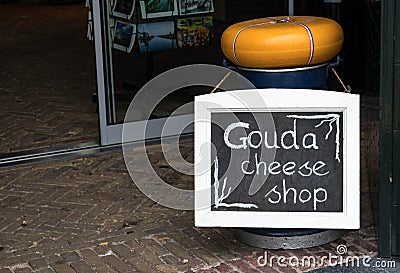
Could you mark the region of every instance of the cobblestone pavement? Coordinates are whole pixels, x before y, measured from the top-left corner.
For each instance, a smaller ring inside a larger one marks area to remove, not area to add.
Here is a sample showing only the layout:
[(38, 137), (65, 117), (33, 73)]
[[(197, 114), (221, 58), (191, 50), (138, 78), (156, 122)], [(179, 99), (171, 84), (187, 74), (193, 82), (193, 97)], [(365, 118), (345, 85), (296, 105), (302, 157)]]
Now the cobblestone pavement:
[(96, 105), (91, 101), (92, 93), (96, 91), (94, 56), (94, 50), (90, 41), (86, 39), (88, 9), (81, 4), (62, 6), (51, 4), (42, 4), (0, 3), (0, 32), (1, 36), (0, 49), (0, 121), (0, 154), (35, 148), (46, 148), (62, 144), (92, 141), (97, 141), (98, 137)]
[[(303, 272), (315, 269), (311, 267), (280, 267), (276, 264), (264, 266), (259, 266), (256, 259), (265, 253), (260, 249), (249, 247), (237, 241), (231, 229), (217, 228), (194, 228), (193, 211), (181, 211), (165, 208), (155, 203), (142, 194), (131, 180), (124, 164), (122, 153), (119, 150), (76, 159), (0, 169), (0, 273), (20, 272), (60, 272), (64, 273), (119, 272), (202, 272), (206, 273), (231, 272)], [(323, 256), (336, 253), (336, 247), (340, 244), (347, 246), (347, 255), (364, 256), (376, 256), (377, 245), (375, 228), (366, 227), (358, 231), (350, 231), (339, 240), (322, 246), (306, 249), (287, 251), (269, 251), (268, 256), (301, 257), (312, 255), (320, 262)], [(183, 175), (169, 168), (158, 145), (147, 147), (154, 168), (165, 181), (177, 187), (188, 189), (193, 188), (193, 178), (187, 175)], [(193, 144), (190, 140), (182, 145), (181, 152), (189, 162), (193, 159)], [(138, 175), (135, 180), (151, 181), (151, 177), (143, 169), (143, 175)], [(168, 144), (165, 147), (168, 152)]]

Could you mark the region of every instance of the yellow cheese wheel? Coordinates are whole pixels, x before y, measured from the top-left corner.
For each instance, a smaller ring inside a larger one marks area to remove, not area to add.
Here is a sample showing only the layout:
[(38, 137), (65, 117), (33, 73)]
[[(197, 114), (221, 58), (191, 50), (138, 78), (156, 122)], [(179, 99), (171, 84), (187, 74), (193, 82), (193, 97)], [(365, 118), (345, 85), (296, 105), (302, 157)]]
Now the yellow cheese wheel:
[(321, 17), (303, 16), (292, 16), (288, 17), (281, 16), (279, 17), (271, 17), (241, 22), (228, 27), (224, 32), (221, 39), (222, 50), (225, 56), (233, 63), (238, 66), (253, 68), (282, 68), (303, 66), (320, 64), (328, 61), (335, 57), (341, 49), (344, 37), (342, 28), (338, 23), (333, 20)]

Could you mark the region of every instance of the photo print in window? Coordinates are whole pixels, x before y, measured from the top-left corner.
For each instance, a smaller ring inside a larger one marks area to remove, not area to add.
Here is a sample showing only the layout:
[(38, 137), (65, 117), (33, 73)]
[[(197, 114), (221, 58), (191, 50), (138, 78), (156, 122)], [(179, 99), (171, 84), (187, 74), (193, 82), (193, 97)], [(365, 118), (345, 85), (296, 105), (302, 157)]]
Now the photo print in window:
[(130, 23), (124, 22), (117, 20), (116, 22), (114, 35), (113, 40), (113, 47), (115, 48), (129, 53), (131, 51), (135, 41), (136, 33), (136, 25)]
[(135, 0), (115, 0), (112, 13), (113, 16), (118, 17), (125, 19), (130, 20), (133, 14), (135, 6)]
[(177, 47), (177, 42), (176, 42), (174, 22), (172, 21), (162, 21), (164, 22), (146, 23), (142, 24), (138, 24), (138, 38), (140, 50), (142, 52), (157, 51), (175, 48)]
[(177, 24), (177, 33), (178, 43), (179, 47), (183, 47), (202, 46), (210, 44), (212, 39), (213, 17), (211, 16), (203, 16), (205, 17), (200, 17), (184, 18), (178, 19)]
[(176, 0), (143, 0), (145, 1), (140, 1), (140, 5), (142, 17), (144, 19), (161, 17), (165, 17), (178, 15), (178, 9)]
[(179, 2), (179, 11), (181, 15), (199, 14), (204, 13), (210, 13), (214, 11), (213, 1), (211, 0), (178, 0)]

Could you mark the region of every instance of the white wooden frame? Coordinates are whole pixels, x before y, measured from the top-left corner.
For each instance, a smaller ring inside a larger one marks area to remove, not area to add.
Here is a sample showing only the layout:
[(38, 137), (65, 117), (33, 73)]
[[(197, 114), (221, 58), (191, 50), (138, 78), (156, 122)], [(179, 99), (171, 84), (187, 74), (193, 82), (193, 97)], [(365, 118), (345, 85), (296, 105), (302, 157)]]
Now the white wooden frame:
[[(358, 95), (322, 90), (278, 89), (265, 89), (261, 90), (243, 90), (223, 92), (195, 97), (195, 225), (201, 227), (248, 227), (271, 228), (318, 228), (341, 229), (358, 229), (360, 225), (360, 130), (359, 99)], [(211, 113), (232, 112), (230, 111), (275, 112), (283, 111), (314, 112), (322, 112), (343, 111), (343, 212), (275, 212), (239, 211), (211, 211), (211, 165), (205, 172), (203, 168), (199, 168), (199, 161), (211, 162)], [(203, 145), (208, 145), (206, 151)]]

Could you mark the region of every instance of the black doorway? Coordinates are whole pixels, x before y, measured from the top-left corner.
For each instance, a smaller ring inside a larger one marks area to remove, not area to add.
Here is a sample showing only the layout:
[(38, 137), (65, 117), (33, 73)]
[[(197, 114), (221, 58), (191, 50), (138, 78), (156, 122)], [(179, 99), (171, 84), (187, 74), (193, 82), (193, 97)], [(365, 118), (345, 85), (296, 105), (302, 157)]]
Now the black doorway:
[(76, 1), (72, 3), (49, 1), (0, 1), (0, 33), (2, 38), (0, 42), (0, 121), (0, 157), (4, 158), (13, 155), (28, 153), (33, 150), (56, 150), (62, 147), (69, 147), (91, 145), (98, 143), (98, 116), (95, 104), (92, 99), (92, 95), (96, 92), (96, 80), (94, 50), (93, 42), (87, 38), (88, 14), (88, 9), (83, 1)]

